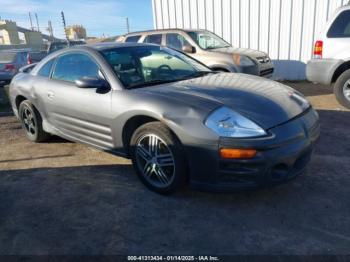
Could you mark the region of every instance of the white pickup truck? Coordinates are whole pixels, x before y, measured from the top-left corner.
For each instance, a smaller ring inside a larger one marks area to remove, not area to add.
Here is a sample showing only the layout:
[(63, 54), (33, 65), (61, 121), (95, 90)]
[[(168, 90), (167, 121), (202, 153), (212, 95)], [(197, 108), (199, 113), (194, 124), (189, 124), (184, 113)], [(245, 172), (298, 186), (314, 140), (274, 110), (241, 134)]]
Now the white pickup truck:
[(348, 108), (350, 108), (350, 5), (346, 5), (336, 10), (327, 23), (324, 29), (317, 39), (314, 46), (313, 57), (308, 63), (306, 69), (306, 76), (309, 81), (328, 85), (334, 83), (334, 93), (339, 103)]

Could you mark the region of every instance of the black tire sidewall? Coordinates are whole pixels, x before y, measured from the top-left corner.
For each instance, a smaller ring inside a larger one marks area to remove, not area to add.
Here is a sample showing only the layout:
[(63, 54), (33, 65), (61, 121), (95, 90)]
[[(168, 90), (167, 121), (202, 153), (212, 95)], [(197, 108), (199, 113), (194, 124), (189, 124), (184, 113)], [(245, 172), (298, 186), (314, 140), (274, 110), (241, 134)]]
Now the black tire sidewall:
[[(38, 120), (33, 107), (31, 103), (28, 101), (24, 101), (20, 104), (19, 109), (19, 116), (21, 121), (22, 127), (24, 130), (26, 135), (29, 140), (34, 142), (37, 141), (38, 135)], [(23, 113), (27, 108), (31, 113), (33, 117), (35, 124), (35, 134), (33, 135), (29, 133), (26, 129), (23, 118)]]
[[(181, 187), (184, 183), (186, 179), (187, 170), (184, 151), (181, 142), (177, 138), (166, 126), (159, 122), (151, 122), (141, 126), (136, 130), (132, 136), (130, 143), (130, 153), (134, 168), (137, 174), (143, 183), (150, 189), (158, 193), (165, 194), (169, 194), (174, 192)], [(139, 168), (136, 158), (136, 145), (139, 139), (143, 136), (148, 134), (152, 134), (156, 135), (162, 139), (167, 145), (171, 151), (173, 155), (175, 164), (175, 171), (174, 178), (171, 184), (165, 188), (161, 188), (157, 187), (152, 184), (144, 177), (143, 172)]]
[[(51, 136), (43, 130), (42, 125), (42, 119), (39, 113), (31, 103), (27, 100), (26, 100), (22, 102), (21, 103), (18, 111), (19, 113), (19, 117), (23, 128), (28, 139), (33, 142), (41, 142), (46, 140)], [(25, 127), (24, 122), (22, 117), (24, 109), (27, 109), (32, 113), (35, 124), (35, 134), (33, 135), (28, 133)]]
[(343, 89), (346, 82), (346, 81), (350, 80), (350, 69), (342, 73), (338, 79), (337, 80), (334, 86), (334, 93), (336, 98), (341, 105), (345, 107), (350, 109), (350, 101), (344, 96)]

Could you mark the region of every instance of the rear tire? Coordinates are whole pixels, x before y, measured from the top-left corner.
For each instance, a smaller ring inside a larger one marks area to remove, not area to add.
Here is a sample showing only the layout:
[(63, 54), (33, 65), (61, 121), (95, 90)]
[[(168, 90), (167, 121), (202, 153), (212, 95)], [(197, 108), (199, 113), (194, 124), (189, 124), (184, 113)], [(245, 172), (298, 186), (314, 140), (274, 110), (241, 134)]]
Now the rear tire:
[(130, 144), (130, 151), (133, 164), (137, 174), (143, 183), (151, 190), (163, 194), (169, 194), (174, 192), (180, 188), (184, 183), (186, 179), (186, 172), (187, 170), (185, 156), (182, 144), (174, 134), (166, 126), (159, 122), (150, 122), (139, 127), (132, 136)]
[(334, 91), (333, 89), (336, 98), (341, 105), (345, 107), (350, 109), (350, 69), (342, 73), (337, 80), (334, 86)]
[(39, 113), (36, 109), (28, 100), (25, 100), (20, 104), (19, 109), (19, 117), (23, 128), (28, 139), (33, 142), (42, 142), (46, 140), (51, 136), (47, 133), (43, 130), (42, 125), (42, 119)]

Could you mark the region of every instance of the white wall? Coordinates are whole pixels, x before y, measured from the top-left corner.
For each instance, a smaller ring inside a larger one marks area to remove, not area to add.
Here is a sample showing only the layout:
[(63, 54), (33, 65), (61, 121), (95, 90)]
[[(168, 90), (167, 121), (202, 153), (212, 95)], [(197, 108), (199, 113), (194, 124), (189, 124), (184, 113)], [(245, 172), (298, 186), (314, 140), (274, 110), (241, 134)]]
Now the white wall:
[(154, 25), (155, 29), (170, 28), (196, 28), (207, 29), (216, 33), (234, 46), (258, 49), (267, 52), (274, 61), (275, 65), (275, 78), (294, 80), (305, 79), (305, 65), (312, 55), (313, 44), (317, 37), (317, 33), (323, 28), (327, 20), (336, 8), (346, 4), (350, 0), (152, 0)]

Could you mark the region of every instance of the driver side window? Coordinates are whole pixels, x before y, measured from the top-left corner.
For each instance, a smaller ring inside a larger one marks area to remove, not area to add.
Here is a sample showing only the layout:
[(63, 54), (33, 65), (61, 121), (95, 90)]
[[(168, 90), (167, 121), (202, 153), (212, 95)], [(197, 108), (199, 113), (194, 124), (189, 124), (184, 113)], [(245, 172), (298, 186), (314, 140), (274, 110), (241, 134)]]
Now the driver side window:
[(61, 80), (71, 82), (73, 82), (83, 77), (96, 78), (100, 78), (99, 70), (99, 66), (88, 56), (84, 54), (78, 53), (73, 53), (64, 55), (58, 57), (54, 70), (52, 74), (52, 79)]
[(183, 46), (185, 45), (189, 45), (189, 44), (185, 38), (181, 35), (176, 33), (170, 33), (166, 34), (166, 46), (167, 46), (174, 49), (179, 50), (181, 51)]

